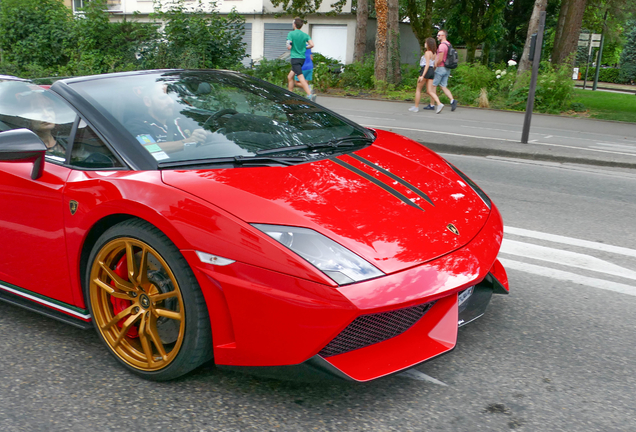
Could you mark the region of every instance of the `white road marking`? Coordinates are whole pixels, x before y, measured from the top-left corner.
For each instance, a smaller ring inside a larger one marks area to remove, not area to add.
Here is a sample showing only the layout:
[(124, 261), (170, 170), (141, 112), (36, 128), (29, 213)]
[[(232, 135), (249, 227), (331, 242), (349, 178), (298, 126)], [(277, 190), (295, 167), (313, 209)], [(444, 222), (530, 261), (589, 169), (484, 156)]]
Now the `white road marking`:
[(544, 139), (548, 139), (554, 137), (552, 135), (548, 135), (544, 137)]
[(629, 295), (636, 296), (636, 287), (600, 279), (592, 278), (564, 271), (525, 263), (504, 258), (500, 258), (500, 262), (508, 269), (513, 269), (549, 278), (571, 282), (589, 286), (605, 290)]
[(560, 265), (563, 265), (616, 276), (628, 279), (636, 280), (636, 272), (617, 265), (589, 255), (542, 246), (506, 239), (504, 238), (500, 252), (506, 254), (525, 257), (537, 260), (545, 261)]
[(436, 379), (414, 369), (409, 369), (405, 371), (395, 375), (399, 377), (429, 382), (435, 384), (443, 386), (448, 386), (448, 385)]
[(583, 240), (557, 235), (506, 226), (504, 228), (504, 233), (525, 237), (533, 238), (547, 241), (575, 246), (622, 255), (636, 258), (636, 250), (595, 242)]

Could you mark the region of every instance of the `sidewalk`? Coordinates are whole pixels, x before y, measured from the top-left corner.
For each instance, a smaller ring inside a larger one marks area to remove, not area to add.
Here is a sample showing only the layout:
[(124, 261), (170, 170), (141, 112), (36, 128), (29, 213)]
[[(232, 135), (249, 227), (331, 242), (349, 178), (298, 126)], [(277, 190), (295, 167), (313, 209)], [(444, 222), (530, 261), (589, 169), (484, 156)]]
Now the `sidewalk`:
[(453, 113), (448, 105), (438, 116), (430, 111), (408, 112), (411, 103), (319, 96), (318, 103), (364, 126), (392, 131), (420, 142), (437, 152), (488, 156), (499, 156), (636, 169), (636, 124), (537, 114), (532, 115), (529, 144), (520, 143), (525, 113), (464, 107), (459, 107)]

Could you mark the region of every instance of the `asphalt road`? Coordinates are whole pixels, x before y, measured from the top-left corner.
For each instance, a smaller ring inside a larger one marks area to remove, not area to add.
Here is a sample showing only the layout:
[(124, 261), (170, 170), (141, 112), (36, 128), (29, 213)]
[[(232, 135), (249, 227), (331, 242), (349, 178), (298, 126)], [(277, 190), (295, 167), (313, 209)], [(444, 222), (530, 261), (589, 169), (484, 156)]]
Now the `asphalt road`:
[(448, 105), (440, 114), (425, 110), (415, 113), (407, 111), (412, 103), (341, 98), (318, 96), (319, 103), (365, 126), (392, 131), (424, 143), (436, 151), (480, 155), (499, 155), (559, 161), (566, 161), (621, 166), (636, 168), (636, 124), (536, 114), (532, 117), (528, 144), (520, 144), (525, 114), (521, 112), (476, 109), (459, 106), (453, 113)]
[(126, 372), (108, 355), (93, 332), (79, 330), (0, 302), (0, 431), (205, 431), (209, 430), (430, 431), (623, 431), (636, 430), (636, 331), (636, 240), (632, 215), (636, 214), (636, 171), (606, 169), (502, 159), (446, 155), (488, 192), (504, 216), (506, 234), (501, 256), (508, 268), (512, 293), (507, 296), (495, 296), (483, 318), (460, 329), (456, 350), (405, 373), (366, 383), (307, 384), (264, 379), (218, 370), (210, 364), (179, 380), (166, 383), (145, 382)]

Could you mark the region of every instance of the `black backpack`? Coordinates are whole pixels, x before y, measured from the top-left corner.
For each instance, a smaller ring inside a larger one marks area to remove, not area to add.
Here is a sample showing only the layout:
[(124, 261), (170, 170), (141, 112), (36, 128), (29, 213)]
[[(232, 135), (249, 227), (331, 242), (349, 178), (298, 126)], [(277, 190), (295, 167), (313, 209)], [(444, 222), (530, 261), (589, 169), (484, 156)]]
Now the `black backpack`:
[(444, 67), (448, 69), (453, 69), (457, 68), (458, 64), (458, 55), (457, 51), (453, 48), (451, 44), (447, 42), (444, 42), (448, 44), (448, 51), (446, 59), (444, 62)]

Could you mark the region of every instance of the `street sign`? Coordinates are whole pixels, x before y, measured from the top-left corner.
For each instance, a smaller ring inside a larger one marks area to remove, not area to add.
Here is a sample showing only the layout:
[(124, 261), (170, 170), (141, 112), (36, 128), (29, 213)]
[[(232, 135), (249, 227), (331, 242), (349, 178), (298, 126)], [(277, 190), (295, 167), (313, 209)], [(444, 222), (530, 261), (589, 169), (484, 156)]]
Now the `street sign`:
[(592, 41), (591, 46), (594, 47), (600, 47), (600, 40), (598, 41)]
[(589, 41), (590, 37), (590, 34), (588, 33), (580, 33), (579, 36), (579, 40), (582, 41)]
[(578, 46), (581, 47), (587, 47), (589, 43), (588, 41), (583, 41), (579, 40), (578, 42)]
[(592, 36), (592, 41), (599, 41), (601, 40), (601, 36), (603, 35), (600, 34), (594, 34), (590, 35)]

